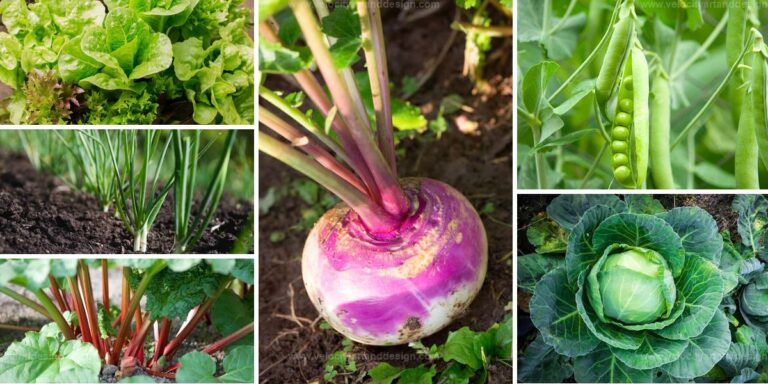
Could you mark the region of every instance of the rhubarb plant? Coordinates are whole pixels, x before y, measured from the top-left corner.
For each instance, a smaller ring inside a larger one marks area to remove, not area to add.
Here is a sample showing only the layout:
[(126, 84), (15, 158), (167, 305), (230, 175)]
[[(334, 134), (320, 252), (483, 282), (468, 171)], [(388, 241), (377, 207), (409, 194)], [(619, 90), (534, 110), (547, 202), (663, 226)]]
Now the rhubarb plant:
[[(218, 259), (214, 260), (184, 259), (155, 260), (149, 259), (93, 260), (26, 259), (0, 261), (0, 293), (52, 320), (38, 332), (27, 332), (23, 340), (13, 343), (0, 359), (0, 382), (96, 382), (102, 363), (119, 366), (117, 377), (132, 381), (143, 380), (138, 375), (146, 375), (185, 382), (253, 382), (253, 322), (254, 268), (252, 259)], [(176, 359), (179, 348), (195, 329), (201, 326), (208, 317), (224, 337), (200, 349)], [(109, 267), (121, 270), (121, 300), (110, 303)], [(102, 300), (98, 303), (91, 280), (91, 270), (102, 271)], [(212, 354), (225, 350), (224, 375), (214, 378), (215, 366)], [(221, 306), (216, 302), (223, 297), (228, 310), (239, 315), (235, 317), (221, 316)], [(27, 297), (27, 292), (34, 294), (34, 299)]]

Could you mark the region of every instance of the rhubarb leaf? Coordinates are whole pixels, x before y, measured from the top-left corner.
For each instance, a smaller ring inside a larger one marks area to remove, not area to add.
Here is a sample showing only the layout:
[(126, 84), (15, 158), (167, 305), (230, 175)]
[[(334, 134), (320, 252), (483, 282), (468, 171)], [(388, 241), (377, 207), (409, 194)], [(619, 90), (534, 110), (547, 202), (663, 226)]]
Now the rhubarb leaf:
[[(254, 302), (252, 294), (247, 295), (246, 300), (241, 300), (241, 298), (231, 290), (226, 290), (216, 301), (212, 307), (211, 312), (211, 320), (218, 331), (225, 336), (229, 335), (249, 324), (254, 321), (253, 317), (254, 309), (253, 304)], [(253, 345), (253, 336), (244, 336), (228, 347), (228, 350), (240, 345)]]
[(98, 353), (93, 346), (76, 340), (62, 341), (55, 337), (49, 337), (37, 332), (27, 332), (25, 338), (19, 342), (14, 342), (0, 359), (0, 382), (20, 382), (39, 383), (62, 382), (98, 382), (98, 377), (101, 365)]
[(254, 284), (254, 263), (253, 259), (237, 259), (234, 269), (231, 272), (232, 275), (238, 279), (248, 284)]
[[(220, 285), (227, 277), (213, 272), (208, 264), (201, 263), (183, 272), (174, 272), (170, 269), (164, 269), (152, 278), (147, 288), (146, 295), (146, 309), (151, 315), (152, 321), (165, 316), (170, 319), (179, 318), (185, 318), (190, 310), (212, 295)], [(137, 287), (142, 275), (133, 273), (128, 278), (133, 288)], [(189, 281), (194, 281), (194, 284), (188, 284)]]
[(224, 359), (223, 364), (224, 374), (218, 377), (213, 376), (216, 370), (216, 364), (214, 358), (205, 353), (196, 351), (188, 353), (179, 359), (181, 366), (176, 375), (177, 382), (194, 383), (227, 383), (231, 382), (240, 383), (254, 383), (254, 350), (252, 346), (242, 346), (232, 350)]

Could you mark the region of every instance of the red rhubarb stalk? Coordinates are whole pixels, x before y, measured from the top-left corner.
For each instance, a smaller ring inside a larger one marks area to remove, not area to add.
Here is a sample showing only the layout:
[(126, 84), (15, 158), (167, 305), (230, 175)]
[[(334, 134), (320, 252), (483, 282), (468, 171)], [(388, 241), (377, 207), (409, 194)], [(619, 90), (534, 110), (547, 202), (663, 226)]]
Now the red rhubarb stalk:
[(227, 336), (205, 347), (201, 352), (212, 354), (230, 345), (241, 338), (249, 334), (253, 333), (254, 329), (254, 324), (252, 321), (251, 323), (238, 330)]
[(227, 280), (219, 287), (212, 297), (208, 298), (204, 303), (200, 305), (197, 311), (193, 317), (168, 344), (163, 351), (163, 356), (165, 356), (167, 361), (171, 360), (181, 344), (194, 329), (215, 301), (227, 287), (232, 280)]
[(106, 313), (110, 313), (109, 290), (109, 286), (107, 260), (102, 258), (101, 262), (102, 282), (102, 287), (103, 305), (106, 311)]
[[(122, 349), (126, 336), (131, 324), (130, 317), (136, 310), (139, 306), (142, 297), (153, 276), (166, 267), (167, 264), (163, 261), (158, 261), (145, 271), (144, 275), (135, 292), (135, 294), (130, 301), (126, 311), (123, 312), (124, 320), (121, 324), (114, 344), (112, 350), (112, 355), (113, 361), (117, 361), (119, 354)], [(124, 276), (127, 276), (128, 271), (124, 269)]]
[(50, 289), (51, 293), (56, 300), (58, 304), (61, 311), (63, 312), (68, 310), (67, 306), (62, 296), (58, 285), (55, 279), (52, 274), (49, 274), (48, 277), (51, 285)]
[(90, 331), (84, 306), (81, 298), (76, 276), (74, 277), (67, 277), (68, 282), (74, 303), (75, 310), (77, 315), (78, 322), (81, 332), (82, 337), (84, 342), (89, 343), (92, 341), (91, 333)]
[(88, 321), (91, 334), (92, 343), (99, 352), (99, 356), (103, 359), (105, 351), (101, 347), (101, 339), (100, 330), (98, 324), (97, 309), (95, 303), (90, 276), (90, 272), (84, 261), (79, 260), (81, 275), (80, 283), (81, 283), (84, 302), (87, 313)]
[(169, 319), (165, 318), (164, 317), (159, 327), (156, 338), (155, 352), (151, 360), (150, 365), (150, 369), (157, 370), (156, 366), (168, 341), (169, 332), (170, 332), (171, 323)]

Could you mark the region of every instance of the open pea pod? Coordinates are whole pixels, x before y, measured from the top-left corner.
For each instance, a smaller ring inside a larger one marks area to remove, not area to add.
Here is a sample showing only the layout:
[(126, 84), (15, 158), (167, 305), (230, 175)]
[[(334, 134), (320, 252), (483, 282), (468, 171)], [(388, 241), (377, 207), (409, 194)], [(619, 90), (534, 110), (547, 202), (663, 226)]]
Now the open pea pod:
[(638, 45), (631, 49), (619, 79), (619, 86), (616, 111), (611, 132), (612, 166), (615, 179), (624, 186), (630, 188), (641, 188), (647, 176), (649, 152), (649, 127), (650, 123), (649, 100), (649, 71), (648, 64), (643, 51)]

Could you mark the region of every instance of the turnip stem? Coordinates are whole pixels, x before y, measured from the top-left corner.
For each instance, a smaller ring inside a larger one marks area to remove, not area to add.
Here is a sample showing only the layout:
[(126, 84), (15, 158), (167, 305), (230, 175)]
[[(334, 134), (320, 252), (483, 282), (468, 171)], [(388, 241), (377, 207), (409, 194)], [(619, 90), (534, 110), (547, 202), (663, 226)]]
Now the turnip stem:
[(357, 107), (349, 89), (344, 82), (334, 65), (330, 53), (314, 15), (308, 4), (305, 0), (292, 0), (290, 5), (298, 21), (306, 42), (315, 57), (318, 66), (327, 84), (342, 117), (350, 128), (349, 131), (368, 168), (371, 172), (380, 192), (382, 205), (385, 210), (397, 218), (403, 217), (409, 210), (409, 203), (395, 175), (374, 142), (368, 121), (367, 114), (361, 114)]
[(304, 135), (276, 115), (272, 114), (269, 110), (262, 108), (259, 114), (259, 121), (289, 141), (295, 147), (297, 147), (307, 154), (311, 156), (319, 163), (342, 178), (362, 193), (366, 193), (366, 189), (360, 180), (329, 153), (320, 146), (311, 141)]
[(259, 142), (260, 150), (273, 157), (283, 162), (314, 180), (343, 200), (358, 214), (371, 232), (376, 233), (382, 233), (390, 231), (398, 224), (399, 220), (374, 203), (368, 196), (358, 191), (338, 176), (323, 167), (318, 163), (289, 146), (259, 131)]
[(368, 71), (375, 114), (376, 129), (379, 149), (387, 160), (393, 173), (397, 173), (394, 143), (392, 118), (390, 100), (388, 72), (382, 24), (378, 7), (379, 2), (370, 2), (363, 0), (356, 0), (361, 26), (366, 63)]
[(41, 305), (28, 298), (21, 294), (16, 292), (9, 288), (5, 287), (0, 287), (0, 293), (2, 293), (14, 300), (41, 314), (47, 318), (52, 320), (52, 318), (45, 308)]
[[(370, 171), (367, 167), (360, 151), (357, 147), (349, 132), (349, 128), (343, 119), (330, 116), (332, 119), (331, 126), (336, 133), (340, 140), (347, 157), (346, 159), (342, 158), (354, 171), (362, 180), (367, 187), (369, 194), (374, 201), (379, 202), (380, 198), (379, 189)], [(325, 118), (329, 118), (333, 106), (325, 91), (319, 82), (311, 72), (307, 70), (300, 70), (293, 75), (300, 86), (309, 97), (313, 104), (318, 108)], [(268, 23), (264, 22), (260, 26), (260, 32), (267, 40), (276, 43), (280, 42), (277, 36)]]

